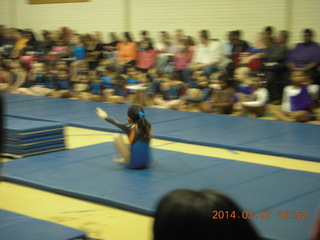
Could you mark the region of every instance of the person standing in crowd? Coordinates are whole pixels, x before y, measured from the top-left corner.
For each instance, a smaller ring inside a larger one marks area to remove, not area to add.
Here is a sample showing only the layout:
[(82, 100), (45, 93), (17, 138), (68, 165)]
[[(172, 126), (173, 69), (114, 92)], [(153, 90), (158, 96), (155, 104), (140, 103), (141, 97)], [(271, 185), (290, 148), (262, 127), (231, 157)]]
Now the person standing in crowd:
[(223, 45), (218, 41), (211, 41), (207, 30), (201, 30), (200, 33), (200, 43), (196, 48), (192, 62), (185, 68), (183, 73), (184, 77), (184, 81), (189, 84), (190, 84), (192, 80), (191, 77), (193, 72), (199, 70), (204, 71), (208, 78), (214, 72), (218, 71), (223, 64), (225, 59), (223, 51)]
[[(314, 77), (316, 70), (316, 69), (320, 62), (320, 48), (319, 44), (313, 41), (313, 31), (310, 29), (305, 29), (303, 33), (304, 33), (304, 42), (300, 43), (297, 44), (294, 49), (290, 52), (287, 63), (287, 67), (291, 70), (293, 70), (310, 71)], [(315, 82), (319, 84), (319, 81)]]
[(117, 45), (118, 55), (118, 63), (122, 71), (123, 71), (125, 74), (128, 67), (135, 66), (138, 54), (138, 48), (137, 44), (133, 41), (129, 32), (125, 32), (123, 36), (123, 41), (118, 43)]
[(248, 48), (249, 50), (249, 44), (245, 41), (240, 39), (241, 32), (239, 31), (241, 30), (237, 30), (235, 31), (231, 31), (229, 34), (228, 39), (229, 37), (229, 42), (227, 46), (226, 55), (231, 61), (232, 62), (228, 64), (227, 69), (229, 76), (233, 76), (234, 75), (234, 71), (236, 67), (236, 63), (240, 53), (246, 51)]

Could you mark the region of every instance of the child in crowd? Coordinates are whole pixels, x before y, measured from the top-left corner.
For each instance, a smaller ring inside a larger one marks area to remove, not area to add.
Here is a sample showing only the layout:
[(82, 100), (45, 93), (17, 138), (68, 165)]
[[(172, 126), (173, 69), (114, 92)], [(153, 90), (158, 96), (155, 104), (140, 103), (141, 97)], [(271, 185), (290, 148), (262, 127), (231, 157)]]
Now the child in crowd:
[(22, 68), (21, 63), (19, 60), (13, 60), (9, 62), (11, 78), (12, 80), (10, 85), (7, 89), (9, 93), (10, 92), (15, 93), (16, 92), (18, 88), (22, 87), (25, 83), (27, 78), (27, 74), (26, 70)]
[(123, 103), (126, 101), (127, 96), (126, 81), (122, 76), (118, 75), (117, 75), (112, 79), (114, 86), (112, 89), (104, 89), (103, 92), (103, 100), (106, 102), (118, 104)]
[(0, 91), (7, 91), (8, 87), (10, 86), (12, 81), (12, 77), (10, 73), (6, 68), (5, 63), (2, 61), (0, 61)]
[(211, 101), (209, 103), (208, 110), (204, 112), (212, 112), (218, 114), (231, 114), (233, 110), (233, 95), (235, 91), (231, 86), (231, 84), (227, 74), (221, 74), (218, 78), (215, 82), (209, 86), (213, 86), (213, 89), (211, 97)]
[(240, 67), (235, 69), (234, 74), (234, 78), (236, 81), (236, 91), (233, 98), (234, 98), (234, 110), (237, 112), (241, 112), (242, 106), (241, 101), (244, 101), (244, 99), (252, 94), (251, 83), (251, 76), (252, 72), (250, 68), (246, 67)]
[(45, 80), (44, 76), (45, 72), (45, 64), (41, 62), (34, 62), (31, 64), (31, 68), (28, 74), (27, 83), (26, 87), (30, 87), (34, 85), (43, 85), (45, 84)]
[(267, 106), (269, 98), (269, 93), (267, 89), (263, 87), (262, 78), (261, 74), (253, 73), (251, 77), (251, 85), (250, 85), (252, 93), (250, 96), (240, 99), (242, 100), (241, 105), (242, 103), (242, 115), (247, 113), (254, 117), (261, 117), (266, 114), (267, 110)]
[(47, 87), (46, 76), (46, 66), (44, 63), (40, 62), (35, 62), (31, 64), (31, 68), (28, 74), (27, 81), (24, 83), (23, 88), (19, 88), (18, 91), (20, 93), (27, 94), (31, 95), (44, 96), (48, 95), (50, 93), (51, 89)]
[(46, 58), (48, 59), (46, 60), (54, 60), (65, 57), (68, 57), (70, 54), (69, 48), (65, 41), (64, 42), (63, 38), (59, 38), (59, 39), (55, 41), (54, 45), (51, 50), (48, 54)]
[(90, 84), (90, 88), (93, 95), (96, 96), (101, 96), (102, 94), (102, 83), (101, 79), (100, 79), (97, 71), (95, 70), (91, 71), (89, 71), (88, 75)]
[(79, 35), (74, 35), (74, 36), (71, 40), (73, 52), (73, 55), (76, 61), (73, 63), (77, 63), (77, 61), (84, 60), (86, 55), (86, 50), (85, 45), (83, 41), (81, 36)]
[(70, 74), (68, 70), (61, 70), (57, 72), (57, 89), (60, 90), (70, 91), (71, 87), (70, 80)]
[(199, 72), (203, 72), (196, 78), (196, 85), (187, 89), (186, 93), (182, 98), (185, 102), (186, 100), (187, 108), (190, 111), (199, 112), (197, 111), (207, 112), (207, 110), (205, 107), (210, 100), (210, 98), (212, 90), (209, 86), (209, 80), (207, 76), (203, 71), (199, 71)]
[(96, 108), (96, 112), (99, 117), (117, 126), (127, 134), (129, 138), (129, 147), (125, 142), (124, 136), (119, 134), (115, 136), (115, 145), (117, 149), (121, 155), (121, 158), (114, 160), (120, 163), (124, 164), (130, 169), (142, 169), (148, 167), (151, 161), (150, 145), (150, 141), (152, 136), (151, 125), (145, 116), (144, 110), (141, 106), (133, 105), (128, 108), (127, 117), (128, 123), (123, 123), (113, 118), (108, 116), (106, 112), (100, 108)]
[(72, 89), (72, 90), (74, 97), (81, 99), (89, 100), (88, 97), (91, 97), (86, 93), (89, 93), (90, 89), (90, 86), (88, 73), (82, 73), (78, 75), (77, 78), (72, 81), (73, 84)]
[(155, 107), (160, 108), (173, 109), (177, 110), (181, 109), (182, 105), (183, 105), (184, 101), (180, 99), (181, 97), (185, 92), (186, 88), (183, 82), (179, 80), (178, 76), (174, 74), (165, 74), (160, 78), (158, 78), (155, 82), (154, 80), (154, 84), (158, 82), (159, 84), (159, 90), (160, 90), (159, 94), (156, 94), (153, 100), (154, 106)]
[(146, 73), (147, 73), (149, 69), (153, 68), (155, 66), (156, 52), (153, 48), (152, 43), (150, 40), (144, 40), (140, 42), (140, 47), (138, 53), (138, 59), (136, 65), (136, 66), (141, 72)]
[(190, 50), (190, 40), (186, 39), (184, 39), (179, 41), (179, 53), (177, 53), (174, 57), (174, 61), (175, 65), (174, 70), (180, 77), (181, 80), (183, 80), (183, 76), (182, 71), (185, 67), (191, 63), (193, 55), (193, 50)]
[(317, 119), (314, 114), (314, 109), (316, 106), (316, 101), (318, 101), (319, 95), (319, 85), (311, 84), (312, 80), (309, 72), (305, 71), (298, 70), (296, 71), (292, 71), (291, 75), (291, 79), (292, 85), (286, 86), (283, 91), (282, 108), (274, 110), (274, 114), (278, 120), (287, 121), (291, 121), (304, 122)]

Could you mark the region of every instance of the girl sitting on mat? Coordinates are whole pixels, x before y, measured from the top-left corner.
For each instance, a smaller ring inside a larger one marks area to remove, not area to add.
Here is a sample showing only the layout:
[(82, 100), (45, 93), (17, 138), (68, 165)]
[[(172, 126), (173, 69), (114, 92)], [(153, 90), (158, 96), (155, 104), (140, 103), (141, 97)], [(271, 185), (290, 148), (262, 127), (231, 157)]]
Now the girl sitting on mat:
[(151, 125), (145, 117), (144, 111), (142, 107), (137, 105), (133, 105), (129, 107), (127, 114), (128, 123), (123, 123), (114, 118), (108, 116), (106, 112), (100, 108), (96, 108), (96, 112), (99, 117), (113, 124), (123, 130), (128, 135), (129, 139), (130, 147), (126, 143), (123, 135), (119, 134), (115, 136), (115, 145), (117, 149), (121, 155), (121, 158), (115, 160), (118, 162), (124, 164), (131, 169), (142, 169), (147, 167), (151, 161), (151, 157), (149, 144), (152, 136)]

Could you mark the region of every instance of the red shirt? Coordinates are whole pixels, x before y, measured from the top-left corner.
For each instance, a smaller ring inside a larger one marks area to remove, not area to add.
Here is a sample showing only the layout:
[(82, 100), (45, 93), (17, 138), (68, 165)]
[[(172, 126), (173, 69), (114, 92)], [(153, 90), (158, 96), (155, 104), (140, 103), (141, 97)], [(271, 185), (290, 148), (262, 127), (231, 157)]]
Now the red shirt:
[(185, 68), (185, 67), (191, 63), (193, 55), (193, 53), (194, 52), (190, 51), (186, 53), (179, 53), (175, 55), (175, 71), (181, 70)]
[(147, 69), (153, 68), (155, 64), (156, 52), (155, 50), (151, 49), (143, 51), (139, 51), (138, 56), (138, 60), (136, 65), (138, 68)]

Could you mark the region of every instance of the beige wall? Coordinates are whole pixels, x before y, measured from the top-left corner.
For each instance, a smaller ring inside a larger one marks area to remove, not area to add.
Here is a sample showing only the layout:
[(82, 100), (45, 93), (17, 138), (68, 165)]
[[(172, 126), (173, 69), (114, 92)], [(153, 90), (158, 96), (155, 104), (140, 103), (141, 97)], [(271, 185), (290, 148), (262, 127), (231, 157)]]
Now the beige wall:
[[(203, 0), (104, 0), (92, 0), (82, 3), (42, 4), (30, 5), (27, 0), (0, 0), (0, 23), (9, 27), (30, 28), (37, 32), (45, 29), (54, 30), (63, 26), (67, 26), (81, 33), (86, 33), (96, 31), (101, 31), (105, 34), (112, 31), (118, 32), (131, 31), (137, 38), (139, 30), (150, 30), (153, 37), (157, 38), (157, 31), (168, 30), (171, 34), (176, 29), (184, 29), (187, 35), (195, 36), (200, 29), (210, 29), (212, 37), (225, 41), (226, 31), (239, 29), (243, 30), (243, 38), (249, 41), (253, 41), (255, 35), (266, 26), (274, 26), (277, 31), (285, 29), (291, 31), (291, 42), (295, 43), (301, 41), (301, 30), (305, 28), (311, 28), (320, 34), (320, 0)], [(319, 35), (315, 40), (320, 41)]]

